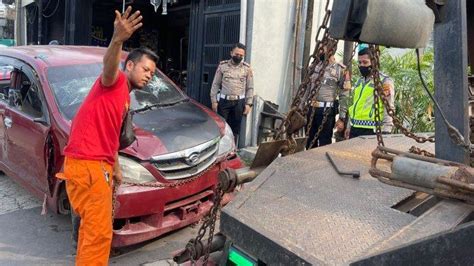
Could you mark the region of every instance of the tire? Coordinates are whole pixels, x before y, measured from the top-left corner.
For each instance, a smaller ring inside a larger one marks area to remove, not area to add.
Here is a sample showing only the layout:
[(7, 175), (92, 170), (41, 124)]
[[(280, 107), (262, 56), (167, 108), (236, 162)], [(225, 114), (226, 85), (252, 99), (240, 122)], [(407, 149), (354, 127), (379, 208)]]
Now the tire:
[(72, 228), (71, 236), (74, 253), (77, 250), (78, 238), (80, 223), (81, 218), (71, 209), (70, 215), (71, 216)]

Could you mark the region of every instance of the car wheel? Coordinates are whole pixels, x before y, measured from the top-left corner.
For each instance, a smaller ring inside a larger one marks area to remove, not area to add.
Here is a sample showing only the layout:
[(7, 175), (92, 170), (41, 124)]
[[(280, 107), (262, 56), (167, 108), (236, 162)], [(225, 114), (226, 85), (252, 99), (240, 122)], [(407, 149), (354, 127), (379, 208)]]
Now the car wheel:
[(66, 190), (64, 186), (63, 185), (58, 198), (58, 210), (59, 214), (65, 215), (69, 215), (71, 211), (71, 207), (69, 202)]
[(74, 255), (77, 249), (78, 238), (80, 223), (80, 217), (71, 209), (70, 213), (72, 225), (72, 233), (71, 235), (73, 248), (74, 250)]

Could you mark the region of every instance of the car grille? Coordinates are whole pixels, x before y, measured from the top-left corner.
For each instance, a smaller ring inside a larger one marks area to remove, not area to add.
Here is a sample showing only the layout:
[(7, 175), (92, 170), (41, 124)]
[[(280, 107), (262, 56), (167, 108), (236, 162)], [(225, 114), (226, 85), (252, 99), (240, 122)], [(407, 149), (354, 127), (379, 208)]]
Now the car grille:
[(163, 175), (167, 179), (171, 180), (187, 178), (200, 173), (214, 163), (217, 158), (219, 138), (215, 139), (186, 150), (152, 157), (152, 163)]

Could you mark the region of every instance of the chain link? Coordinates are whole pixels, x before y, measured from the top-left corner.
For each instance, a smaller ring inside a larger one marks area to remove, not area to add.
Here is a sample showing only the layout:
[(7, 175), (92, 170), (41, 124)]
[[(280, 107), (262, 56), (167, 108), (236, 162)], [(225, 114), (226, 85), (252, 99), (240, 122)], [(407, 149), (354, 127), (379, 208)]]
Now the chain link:
[[(218, 182), (214, 192), (213, 204), (208, 214), (203, 218), (203, 222), (198, 231), (198, 234), (195, 239), (192, 239), (187, 243), (186, 248), (191, 256), (191, 261), (192, 265), (196, 265), (197, 254), (201, 254), (203, 247), (202, 240), (205, 236), (208, 229), (209, 229), (209, 236), (207, 242), (207, 246), (205, 250), (204, 257), (202, 265), (206, 265), (209, 257), (211, 243), (214, 235), (215, 225), (224, 193), (219, 182)], [(114, 183), (112, 199), (112, 224), (115, 216), (115, 210), (118, 187), (122, 184), (126, 185), (143, 187), (164, 188), (172, 188), (182, 186), (196, 180), (202, 176), (219, 163), (216, 161), (197, 175), (190, 178), (169, 183), (145, 183), (129, 182), (125, 181), (120, 184)], [(201, 251), (196, 251), (198, 247)]]
[[(318, 140), (321, 133), (324, 127), (324, 126), (327, 122), (329, 115), (331, 112), (331, 108), (328, 108), (324, 110), (322, 122), (319, 126), (317, 131), (309, 146), (310, 148), (313, 147), (317, 140)], [(315, 112), (314, 108), (312, 108), (310, 118), (310, 120), (307, 125), (309, 125), (306, 131), (306, 135), (309, 136), (309, 135), (315, 115), (316, 112)], [(358, 44), (356, 44), (353, 49), (349, 62), (353, 62), (352, 61), (355, 55), (355, 52), (358, 46)], [(314, 96), (316, 98), (319, 92), (320, 86)], [(347, 69), (343, 73), (344, 78), (345, 78)], [(335, 94), (335, 97), (337, 97), (338, 91), (338, 89)], [(337, 49), (337, 42), (336, 44), (334, 49)], [(337, 99), (332, 100), (335, 102), (336, 100)], [(324, 71), (323, 74), (324, 76)], [(313, 101), (315, 100), (314, 98)]]
[[(207, 265), (207, 263), (210, 253), (210, 249), (214, 234), (216, 220), (221, 207), (221, 203), (224, 193), (222, 190), (220, 183), (219, 183), (216, 188), (214, 202), (210, 212), (209, 218), (210, 222), (206, 225), (209, 229), (209, 234), (206, 248), (202, 265)], [(205, 225), (203, 224), (202, 228)]]
[[(312, 100), (316, 98), (325, 72), (325, 70), (329, 63), (328, 58), (330, 53), (334, 51), (337, 46), (337, 40), (330, 38), (328, 30), (328, 25), (331, 14), (331, 10), (329, 8), (330, 0), (327, 0), (325, 7), (325, 15), (322, 23), (318, 29), (315, 39), (316, 40), (316, 44), (312, 54), (310, 57), (310, 62), (304, 73), (304, 77), (302, 82), (300, 85), (289, 109), (291, 110), (295, 110), (304, 116), (307, 114)], [(283, 139), (287, 128), (290, 126), (290, 121), (286, 118), (280, 125), (275, 137), (276, 140)], [(315, 72), (316, 66), (321, 63), (321, 67), (319, 71), (318, 76), (314, 81), (311, 81), (311, 77)], [(326, 60), (321, 62), (319, 58), (322, 53), (326, 55)], [(308, 93), (307, 101), (303, 102), (304, 97)], [(322, 32), (324, 32), (321, 41), (319, 38)], [(310, 88), (309, 94), (308, 92), (308, 88)], [(326, 46), (326, 51), (323, 50)]]
[(376, 132), (378, 144), (380, 146), (384, 146), (383, 138), (381, 129), (382, 127), (381, 119), (379, 110), (380, 106), (380, 99), (388, 115), (393, 119), (393, 124), (406, 136), (414, 140), (418, 143), (433, 142), (435, 141), (434, 136), (425, 137), (417, 135), (404, 126), (401, 120), (395, 115), (395, 111), (390, 105), (387, 98), (383, 96), (383, 89), (382, 84), (380, 80), (380, 50), (378, 45), (369, 45), (369, 51), (372, 67), (372, 76), (374, 80), (374, 84), (375, 88), (374, 93), (374, 98), (375, 110), (374, 110), (376, 126)]
[[(327, 123), (328, 117), (331, 112), (332, 107), (331, 107), (324, 109), (323, 118), (321, 124), (320, 124), (316, 133), (309, 146), (307, 147), (312, 148), (318, 139), (323, 129), (325, 124)], [(313, 120), (315, 116), (315, 111), (313, 107), (310, 122), (308, 125), (306, 135), (309, 136), (309, 133), (312, 127)]]
[[(380, 99), (383, 98), (383, 90), (380, 78), (379, 67), (380, 69), (380, 51), (378, 47), (379, 46), (371, 45), (369, 47), (371, 63), (372, 67), (372, 75), (374, 82), (375, 88), (373, 92), (374, 104), (374, 108), (376, 136), (377, 138), (378, 146), (385, 146), (383, 139), (382, 132), (382, 120), (380, 114)], [(387, 109), (391, 109), (390, 108), (389, 104), (387, 108)]]
[(204, 170), (197, 175), (193, 177), (182, 180), (177, 181), (170, 183), (156, 183), (158, 182), (150, 183), (146, 183), (130, 182), (124, 181), (120, 184), (118, 184), (114, 182), (112, 198), (112, 222), (114, 221), (117, 196), (117, 192), (120, 185), (125, 185), (144, 187), (161, 188), (170, 188), (182, 186), (189, 183), (194, 181), (202, 176), (215, 166), (216, 166), (218, 162), (216, 159), (216, 161)]
[(416, 154), (428, 157), (435, 157), (435, 154), (432, 153), (428, 151), (415, 146), (412, 146), (409, 150), (410, 153)]

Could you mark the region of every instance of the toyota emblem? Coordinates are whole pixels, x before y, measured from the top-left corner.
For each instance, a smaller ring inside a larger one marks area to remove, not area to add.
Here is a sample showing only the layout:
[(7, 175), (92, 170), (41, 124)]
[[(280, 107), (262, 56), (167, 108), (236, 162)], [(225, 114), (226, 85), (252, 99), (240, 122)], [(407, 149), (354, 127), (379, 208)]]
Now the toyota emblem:
[(200, 156), (200, 154), (198, 153), (194, 153), (190, 154), (187, 158), (185, 158), (186, 163), (191, 166), (193, 166), (197, 164), (199, 160)]

